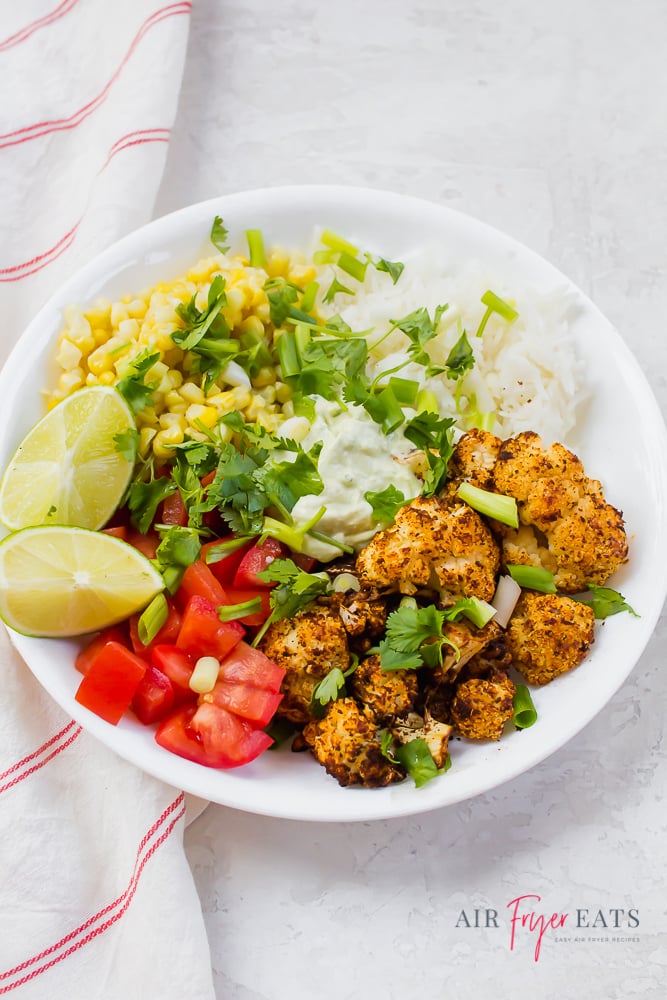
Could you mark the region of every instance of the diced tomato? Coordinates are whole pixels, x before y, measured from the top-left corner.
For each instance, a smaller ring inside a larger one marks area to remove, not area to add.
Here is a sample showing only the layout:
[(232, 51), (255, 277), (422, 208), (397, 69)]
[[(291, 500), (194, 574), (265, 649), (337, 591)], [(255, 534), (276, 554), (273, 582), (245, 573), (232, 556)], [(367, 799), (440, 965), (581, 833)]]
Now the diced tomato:
[(282, 681), (285, 675), (285, 670), (258, 650), (241, 640), (232, 651), (221, 663), (219, 680), (232, 684), (240, 683), (249, 685), (275, 693), (279, 692)]
[(199, 596), (205, 598), (216, 606), (224, 603), (225, 595), (222, 585), (214, 575), (204, 561), (200, 558), (186, 568), (176, 594), (176, 599), (181, 608), (185, 607), (189, 600), (194, 596)]
[(253, 760), (273, 743), (271, 737), (260, 729), (255, 728), (248, 722), (223, 709), (207, 702), (196, 708), (188, 706), (177, 711), (162, 721), (158, 727), (155, 738), (159, 745), (173, 753), (202, 765), (215, 768), (230, 768), (243, 765)]
[(102, 532), (117, 538), (123, 541), (127, 541), (128, 529), (126, 525), (116, 525), (118, 526), (107, 527), (102, 529)]
[(178, 647), (198, 658), (207, 655), (213, 656), (222, 661), (240, 641), (245, 633), (243, 626), (235, 621), (225, 623), (221, 622), (216, 611), (216, 605), (202, 596), (194, 595), (189, 600), (184, 610), (181, 627), (176, 643)]
[(266, 726), (270, 722), (284, 695), (244, 683), (229, 683), (223, 680), (217, 682), (213, 690), (206, 697), (211, 703), (245, 719), (260, 727)]
[(189, 686), (189, 681), (195, 665), (195, 658), (173, 644), (164, 644), (153, 647), (151, 654), (151, 664), (158, 670), (165, 674), (171, 682), (175, 697), (175, 704), (179, 704), (187, 700), (194, 700), (196, 696)]
[(243, 557), (236, 572), (233, 583), (237, 588), (256, 587), (271, 588), (274, 584), (264, 582), (258, 578), (258, 574), (269, 566), (274, 560), (284, 557), (287, 551), (286, 547), (279, 541), (269, 537), (263, 542), (255, 543)]
[(213, 562), (207, 562), (207, 558), (210, 551), (222, 543), (230, 540), (232, 535), (205, 543), (201, 549), (201, 557), (213, 574), (224, 586), (233, 584), (236, 572), (244, 556), (254, 544), (250, 541), (224, 556), (225, 557)]
[(317, 559), (313, 557), (309, 556), (304, 553), (296, 552), (290, 549), (290, 557), (294, 562), (296, 566), (305, 572), (311, 573), (317, 562)]
[(182, 619), (181, 615), (173, 600), (167, 597), (168, 613), (166, 621), (150, 644), (144, 645), (139, 637), (138, 630), (138, 624), (141, 614), (134, 614), (129, 620), (130, 641), (133, 651), (140, 656), (150, 658), (151, 651), (157, 644), (174, 644), (180, 630)]
[(139, 721), (146, 725), (150, 725), (164, 718), (173, 709), (175, 702), (175, 695), (174, 688), (170, 680), (164, 673), (153, 666), (149, 665), (134, 695), (131, 706)]
[(103, 644), (88, 669), (75, 695), (76, 700), (82, 705), (112, 724), (117, 724), (130, 705), (147, 667), (146, 663), (119, 642), (111, 641)]
[(77, 655), (75, 661), (75, 666), (78, 671), (84, 675), (88, 673), (91, 666), (94, 662), (103, 646), (107, 643), (112, 641), (128, 646), (128, 639), (125, 628), (121, 625), (116, 626), (112, 626), (98, 633)]
[(259, 599), (261, 603), (259, 610), (237, 619), (241, 624), (252, 627), (262, 625), (271, 613), (270, 591), (264, 588), (246, 588), (224, 587), (225, 598), (222, 602), (223, 606), (227, 606), (244, 603), (251, 600)]
[(134, 528), (130, 527), (127, 533), (127, 541), (140, 551), (149, 559), (154, 559), (157, 547), (160, 541), (158, 533), (151, 529), (147, 533), (143, 534)]
[(201, 486), (204, 487), (209, 486), (214, 480), (216, 475), (216, 471), (215, 469), (202, 477), (201, 482)]
[(184, 527), (188, 525), (188, 513), (182, 499), (180, 491), (177, 489), (162, 501), (159, 519), (161, 523), (169, 525), (175, 525)]

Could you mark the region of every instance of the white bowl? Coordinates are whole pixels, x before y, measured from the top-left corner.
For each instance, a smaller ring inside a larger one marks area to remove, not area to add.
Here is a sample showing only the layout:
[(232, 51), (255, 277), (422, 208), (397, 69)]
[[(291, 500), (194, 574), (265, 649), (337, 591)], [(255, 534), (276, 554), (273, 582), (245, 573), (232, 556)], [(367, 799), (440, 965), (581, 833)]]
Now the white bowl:
[(627, 678), (651, 635), (667, 592), (667, 510), (667, 436), (662, 416), (641, 371), (622, 339), (600, 312), (572, 283), (542, 258), (496, 230), (439, 205), (376, 190), (315, 186), (264, 189), (221, 197), (163, 217), (118, 242), (83, 268), (52, 297), (21, 337), (0, 375), (0, 464), (3, 468), (22, 437), (44, 410), (38, 389), (54, 383), (53, 355), (65, 305), (140, 291), (161, 279), (173, 277), (211, 250), (207, 237), (213, 217), (220, 214), (232, 235), (242, 236), (246, 228), (262, 228), (267, 243), (303, 247), (317, 225), (329, 227), (371, 251), (394, 260), (435, 241), (463, 261), (476, 259), (485, 270), (510, 280), (518, 290), (522, 282), (543, 290), (562, 289), (576, 296), (578, 307), (573, 329), (591, 381), (592, 399), (577, 449), (589, 473), (602, 480), (608, 498), (624, 512), (631, 545), (631, 559), (613, 581), (642, 617), (619, 614), (601, 625), (592, 651), (580, 668), (533, 693), (540, 719), (532, 729), (508, 734), (498, 744), (453, 743), (453, 768), (445, 775), (417, 790), (410, 780), (383, 790), (343, 789), (306, 754), (269, 751), (249, 767), (217, 772), (168, 754), (155, 743), (152, 731), (127, 716), (116, 728), (104, 722), (73, 700), (80, 678), (73, 666), (76, 642), (33, 639), (11, 633), (12, 641), (49, 694), (93, 735), (136, 766), (174, 786), (219, 803), (255, 813), (304, 820), (335, 821), (367, 820), (414, 814), (467, 799), (519, 775), (560, 748), (595, 716)]

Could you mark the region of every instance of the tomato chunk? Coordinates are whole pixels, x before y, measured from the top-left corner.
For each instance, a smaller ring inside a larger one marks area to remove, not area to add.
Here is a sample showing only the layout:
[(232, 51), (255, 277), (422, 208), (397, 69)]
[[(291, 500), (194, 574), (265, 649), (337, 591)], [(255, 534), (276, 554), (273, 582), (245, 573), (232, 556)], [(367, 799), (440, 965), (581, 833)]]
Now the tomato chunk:
[(181, 629), (176, 640), (176, 646), (197, 658), (206, 655), (213, 656), (222, 661), (240, 641), (245, 633), (243, 626), (235, 621), (225, 623), (221, 622), (216, 611), (216, 605), (202, 596), (196, 595), (190, 597), (183, 613)]
[(221, 602), (224, 607), (243, 603), (257, 599), (261, 600), (259, 610), (238, 619), (244, 626), (261, 626), (271, 613), (270, 592), (267, 588), (238, 588), (225, 586), (224, 591), (225, 599)]
[(176, 599), (181, 607), (184, 607), (193, 596), (197, 596), (205, 598), (215, 606), (224, 603), (225, 595), (222, 585), (201, 557), (186, 568), (176, 594)]
[(189, 686), (189, 681), (195, 665), (195, 659), (181, 649), (171, 644), (153, 646), (151, 653), (151, 664), (170, 680), (174, 694), (174, 704), (178, 705), (187, 700), (195, 700), (196, 696)]
[(174, 687), (166, 674), (149, 664), (145, 673), (134, 695), (131, 705), (132, 709), (139, 720), (146, 725), (153, 724), (166, 716), (174, 708), (175, 698)]
[(234, 537), (230, 535), (225, 538), (216, 539), (204, 544), (201, 549), (201, 557), (213, 574), (224, 586), (233, 584), (235, 575), (242, 560), (252, 546), (252, 540), (230, 552), (222, 558), (208, 563), (209, 554), (214, 557), (214, 549), (222, 543), (229, 541)]
[(250, 587), (271, 588), (274, 584), (264, 582), (258, 578), (258, 574), (269, 566), (274, 560), (284, 557), (287, 551), (286, 547), (279, 541), (269, 537), (263, 542), (255, 543), (243, 557), (235, 574), (233, 584), (239, 588)]
[(117, 724), (130, 705), (147, 667), (146, 663), (119, 642), (111, 641), (101, 646), (97, 655), (91, 663), (75, 695), (75, 699), (82, 705), (112, 724)]
[(175, 525), (184, 527), (188, 525), (188, 513), (181, 496), (180, 491), (177, 489), (162, 501), (160, 519), (161, 523), (169, 525)]
[(274, 742), (268, 734), (219, 707), (206, 703), (198, 707), (188, 706), (176, 711), (159, 724), (155, 737), (158, 744), (169, 751), (194, 762), (213, 768), (233, 768), (251, 762)]
[(94, 662), (103, 646), (107, 643), (113, 641), (128, 646), (128, 638), (125, 629), (120, 625), (115, 625), (108, 628), (97, 634), (77, 655), (75, 661), (75, 666), (78, 671), (84, 675), (88, 673), (91, 666)]
[(152, 529), (144, 534), (135, 529), (130, 527), (127, 531), (127, 542), (136, 548), (149, 559), (154, 559), (160, 540), (158, 533)]
[(241, 640), (234, 649), (221, 663), (219, 679), (231, 684), (240, 683), (249, 685), (275, 693), (279, 692), (286, 670), (267, 657), (259, 651)]
[(240, 683), (230, 683), (223, 680), (217, 682), (214, 688), (204, 700), (235, 714), (261, 727), (265, 726), (269, 723), (282, 699), (282, 694), (277, 693), (248, 684)]
[(180, 630), (182, 617), (173, 600), (167, 597), (168, 615), (165, 622), (150, 644), (144, 645), (139, 637), (138, 624), (141, 614), (134, 614), (129, 620), (130, 641), (133, 650), (137, 655), (150, 658), (152, 649), (157, 645), (174, 643)]

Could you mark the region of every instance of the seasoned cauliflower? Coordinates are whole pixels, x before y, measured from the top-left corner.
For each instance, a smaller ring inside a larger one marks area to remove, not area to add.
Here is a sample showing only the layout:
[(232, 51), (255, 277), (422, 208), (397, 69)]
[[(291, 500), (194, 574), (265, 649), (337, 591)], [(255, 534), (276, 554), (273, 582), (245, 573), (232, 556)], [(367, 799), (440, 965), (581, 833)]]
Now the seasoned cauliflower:
[(499, 672), (490, 679), (472, 678), (457, 685), (451, 707), (451, 721), (455, 731), (460, 735), (470, 740), (498, 740), (502, 735), (505, 724), (514, 715), (513, 698), (516, 689), (509, 677)]
[(291, 619), (285, 619), (274, 622), (268, 629), (259, 646), (262, 652), (287, 671), (280, 688), (284, 695), (277, 714), (297, 724), (308, 722), (311, 717), (309, 707), (315, 688), (321, 679), (334, 667), (338, 667), (344, 672), (350, 667), (350, 660), (345, 629), (336, 610), (325, 607), (312, 606)]
[(361, 661), (347, 681), (347, 686), (353, 696), (370, 710), (375, 720), (382, 725), (398, 715), (403, 715), (413, 709), (418, 693), (418, 682), (416, 672), (408, 670), (382, 671), (379, 655), (374, 654)]
[(601, 585), (627, 560), (628, 548), (622, 513), (605, 501), (600, 482), (587, 477), (579, 458), (559, 443), (544, 449), (538, 435), (532, 432), (524, 432), (502, 443), (493, 472), (493, 482), (496, 492), (516, 497), (521, 527), (517, 530), (502, 528), (504, 562), (540, 566), (553, 572), (556, 585), (564, 593), (577, 593), (589, 583)]
[(447, 757), (449, 739), (452, 732), (452, 726), (435, 720), (426, 708), (423, 717), (417, 713), (411, 712), (403, 718), (398, 718), (391, 728), (391, 733), (399, 742), (406, 744), (418, 738), (423, 739), (427, 745), (437, 767), (441, 768), (445, 766)]
[(447, 503), (434, 496), (429, 498), (419, 497), (399, 510), (394, 525), (377, 533), (357, 557), (356, 568), (362, 584), (409, 594), (421, 588), (440, 588), (452, 602), (463, 596), (475, 596), (490, 601), (495, 591), (495, 577), (499, 567), (499, 550), (488, 527), (477, 513), (460, 500)]
[(353, 698), (343, 698), (331, 703), (322, 719), (312, 721), (303, 729), (303, 738), (313, 755), (342, 786), (359, 785), (371, 788), (382, 787), (404, 780), (405, 775), (402, 769), (389, 761), (382, 755), (378, 729), (368, 708), (360, 707)]
[(501, 439), (486, 431), (474, 428), (463, 435), (456, 445), (448, 466), (448, 476), (454, 489), (463, 481), (469, 482), (481, 489), (489, 490), (492, 486), (492, 475), (495, 464), (502, 445)]
[(594, 612), (589, 606), (565, 596), (524, 591), (517, 604), (506, 631), (506, 639), (515, 667), (530, 684), (543, 685), (580, 664), (594, 640)]
[(443, 645), (443, 664), (434, 668), (431, 673), (432, 682), (439, 683), (446, 681), (450, 682), (457, 678), (460, 672), (471, 659), (479, 655), (491, 644), (502, 638), (502, 631), (495, 621), (491, 620), (482, 628), (478, 628), (466, 619), (462, 619), (457, 622), (445, 622), (443, 626), (443, 634), (452, 645)]

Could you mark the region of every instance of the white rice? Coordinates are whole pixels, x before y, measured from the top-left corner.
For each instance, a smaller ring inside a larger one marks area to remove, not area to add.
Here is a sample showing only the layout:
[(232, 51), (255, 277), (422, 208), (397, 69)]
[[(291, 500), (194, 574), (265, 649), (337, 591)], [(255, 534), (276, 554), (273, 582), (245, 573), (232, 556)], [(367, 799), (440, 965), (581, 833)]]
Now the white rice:
[[(567, 444), (576, 424), (578, 410), (585, 401), (583, 363), (578, 358), (570, 321), (576, 305), (568, 291), (556, 288), (547, 293), (494, 276), (472, 263), (463, 266), (446, 263), (432, 250), (423, 250), (404, 259), (405, 268), (395, 286), (389, 275), (368, 266), (363, 293), (354, 280), (339, 271), (336, 275), (343, 284), (359, 288), (354, 296), (338, 293), (332, 305), (320, 307), (331, 315), (338, 313), (356, 331), (374, 329), (367, 339), (372, 347), (388, 329), (390, 321), (401, 318), (424, 305), (432, 318), (436, 306), (447, 304), (437, 335), (426, 348), (433, 361), (442, 364), (465, 328), (475, 356), (475, 366), (465, 377), (458, 411), (455, 397), (456, 383), (444, 375), (433, 377), (424, 384), (435, 393), (442, 414), (456, 418), (459, 428), (467, 429), (465, 411), (469, 403), (479, 412), (496, 414), (492, 432), (504, 438), (528, 429), (538, 432), (547, 444), (557, 440)], [(369, 355), (376, 374), (394, 368), (407, 357), (408, 337), (396, 330)], [(516, 308), (519, 315), (511, 323), (492, 313), (482, 337), (474, 336), (486, 309), (480, 298), (489, 289)], [(411, 364), (398, 373), (401, 377), (423, 379), (423, 367)]]

